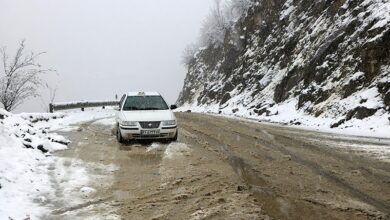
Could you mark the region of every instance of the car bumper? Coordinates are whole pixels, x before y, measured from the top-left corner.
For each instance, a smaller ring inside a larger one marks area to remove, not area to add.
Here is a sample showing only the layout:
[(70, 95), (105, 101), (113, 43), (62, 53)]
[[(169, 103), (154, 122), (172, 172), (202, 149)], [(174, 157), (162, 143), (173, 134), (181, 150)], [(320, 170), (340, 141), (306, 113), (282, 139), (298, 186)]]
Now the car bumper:
[[(169, 139), (174, 138), (177, 132), (177, 126), (171, 127), (164, 127), (158, 128), (161, 134), (157, 135), (141, 135), (141, 130), (147, 130), (149, 129), (132, 128), (126, 127), (122, 127), (121, 125), (120, 130), (121, 133), (123, 138), (129, 140), (133, 140), (152, 139)], [(156, 130), (156, 129), (152, 129), (152, 130)]]

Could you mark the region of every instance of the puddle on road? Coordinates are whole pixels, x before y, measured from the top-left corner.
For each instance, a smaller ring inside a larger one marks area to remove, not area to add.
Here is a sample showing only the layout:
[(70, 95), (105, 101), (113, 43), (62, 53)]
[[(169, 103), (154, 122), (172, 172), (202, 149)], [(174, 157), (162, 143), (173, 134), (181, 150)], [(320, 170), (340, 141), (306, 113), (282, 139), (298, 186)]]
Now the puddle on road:
[(229, 156), (228, 159), (229, 164), (231, 165), (234, 170), (240, 177), (242, 179), (250, 186), (263, 187), (266, 185), (266, 181), (261, 177), (259, 175), (249, 164), (245, 163), (245, 162), (242, 158), (234, 156)]
[(262, 187), (266, 186), (266, 181), (261, 177), (261, 173), (260, 172), (255, 170), (252, 166), (244, 161), (244, 159), (235, 155), (225, 147), (221, 146), (222, 151), (227, 158), (228, 164), (232, 167), (234, 171), (247, 185), (257, 187)]
[(123, 151), (128, 151), (127, 155), (130, 159), (132, 163), (139, 165), (159, 165), (163, 159), (173, 159), (180, 158), (183, 156), (189, 156), (191, 152), (190, 148), (188, 148), (186, 144), (182, 143), (174, 142), (167, 144), (156, 142), (142, 142), (138, 144), (126, 145), (121, 145), (120, 148)]
[(153, 165), (157, 165), (161, 163), (164, 151), (166, 149), (166, 145), (161, 144), (156, 142), (142, 142), (138, 143), (128, 144), (123, 144), (119, 145), (119, 150), (125, 152), (123, 152), (130, 161), (129, 163), (138, 166)]
[(132, 163), (143, 166), (146, 165), (159, 165), (162, 160), (162, 156), (161, 154), (151, 153), (141, 154), (143, 153), (138, 153), (136, 154), (128, 154), (129, 159), (130, 157), (131, 163)]
[(132, 146), (130, 145), (123, 145), (123, 144), (119, 146), (119, 150), (124, 151), (131, 151), (132, 150)]

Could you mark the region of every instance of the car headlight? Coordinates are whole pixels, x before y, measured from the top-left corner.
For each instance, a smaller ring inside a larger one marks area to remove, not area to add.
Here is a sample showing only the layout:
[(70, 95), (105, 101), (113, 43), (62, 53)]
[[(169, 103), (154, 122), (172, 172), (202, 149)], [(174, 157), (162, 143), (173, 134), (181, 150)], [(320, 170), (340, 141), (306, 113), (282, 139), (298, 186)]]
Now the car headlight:
[(176, 120), (169, 120), (167, 121), (163, 121), (162, 124), (164, 126), (172, 126), (176, 125)]
[(121, 124), (124, 126), (137, 126), (137, 122), (133, 121), (123, 121)]

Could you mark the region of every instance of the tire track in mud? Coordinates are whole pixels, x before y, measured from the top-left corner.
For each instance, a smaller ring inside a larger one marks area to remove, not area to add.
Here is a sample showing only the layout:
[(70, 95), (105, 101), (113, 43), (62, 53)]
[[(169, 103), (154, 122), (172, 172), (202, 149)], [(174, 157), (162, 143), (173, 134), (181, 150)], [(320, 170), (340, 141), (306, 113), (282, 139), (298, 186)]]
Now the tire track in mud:
[[(322, 176), (343, 189), (350, 195), (372, 205), (384, 213), (389, 214), (390, 206), (384, 201), (379, 200), (356, 188), (337, 176), (333, 175), (331, 171), (327, 170), (316, 162), (302, 158), (293, 152), (287, 149), (282, 145), (278, 143), (275, 139), (284, 139), (287, 141), (294, 141), (296, 145), (302, 145), (303, 143), (272, 132), (273, 142), (269, 141), (267, 137), (260, 137), (243, 133), (234, 129), (230, 129), (225, 123), (221, 123), (218, 119), (214, 120), (206, 120), (200, 116), (195, 115), (193, 119), (186, 115), (180, 115), (185, 119), (182, 121), (190, 121), (196, 125), (200, 123), (205, 127), (218, 127), (218, 129), (226, 134), (232, 133), (259, 141), (265, 146), (271, 149), (275, 148), (285, 155), (291, 155), (291, 160), (311, 169), (315, 173)], [(221, 151), (226, 155), (231, 165), (236, 166), (238, 164), (231, 161), (245, 161), (241, 158), (237, 159), (237, 156), (232, 156), (231, 150), (226, 149), (226, 145), (230, 145), (222, 142), (211, 134), (208, 134), (202, 131), (202, 129), (197, 129), (188, 124), (184, 123), (184, 127), (193, 131), (201, 135), (207, 139), (213, 139), (216, 145), (224, 146)], [(318, 148), (320, 147), (315, 147), (318, 153), (325, 154), (329, 156), (335, 156), (326, 151)], [(245, 167), (251, 168), (248, 164), (240, 163)], [(251, 180), (245, 180), (251, 184)], [(304, 146), (307, 150), (308, 146)], [(377, 174), (374, 178), (378, 177)], [(257, 178), (261, 180), (261, 177)], [(310, 148), (309, 150), (314, 150)], [(260, 182), (262, 181), (256, 180)]]
[[(221, 142), (216, 138), (204, 133), (200, 130), (187, 125), (182, 125), (187, 129), (198, 136), (208, 140), (212, 146), (218, 147), (222, 156), (233, 169), (238, 176), (245, 182), (248, 188), (242, 186), (237, 190), (250, 190), (256, 198), (260, 201), (265, 202), (262, 204), (257, 204), (265, 209), (266, 214), (271, 216), (277, 219), (302, 219), (301, 211), (291, 212), (290, 207), (290, 203), (293, 202), (295, 207), (302, 210), (302, 205), (298, 204), (295, 202), (284, 199), (282, 195), (277, 193), (273, 188), (268, 181), (265, 180), (261, 173), (260, 173), (247, 163), (246, 163), (244, 159), (236, 155), (225, 147), (225, 144)], [(312, 213), (308, 215), (310, 216), (316, 213)], [(326, 214), (322, 213), (324, 215)]]
[[(313, 161), (305, 159), (299, 156), (286, 148), (282, 145), (275, 142), (271, 142), (263, 140), (264, 144), (276, 147), (280, 151), (285, 154), (290, 155), (292, 160), (310, 168), (314, 172), (326, 178), (346, 190), (350, 195), (363, 201), (375, 207), (379, 210), (389, 215), (390, 213), (390, 205), (384, 201), (379, 200), (372, 197), (368, 194), (362, 191), (351, 185), (347, 182), (341, 178), (334, 175), (332, 171), (325, 169), (324, 167)], [(317, 146), (306, 143), (297, 139), (273, 133), (276, 139), (281, 140), (286, 140), (286, 142), (294, 143), (294, 145), (299, 145), (305, 147), (306, 149), (310, 148), (311, 151), (316, 151), (319, 155), (321, 154), (326, 157), (335, 157), (339, 159), (344, 161), (344, 163), (348, 163), (350, 167), (357, 165), (349, 162), (346, 157), (340, 154), (330, 152)], [(388, 177), (390, 176), (377, 173), (374, 173), (368, 169), (361, 166), (356, 167), (356, 168), (365, 172), (365, 176), (372, 181), (378, 184), (389, 183)]]
[(106, 198), (101, 198), (93, 200), (88, 201), (80, 204), (69, 207), (64, 208), (55, 210), (50, 214), (54, 215), (62, 215), (68, 212), (70, 212), (78, 210), (87, 208), (90, 206), (95, 205), (106, 202), (114, 198), (111, 196)]
[[(291, 155), (293, 161), (295, 161), (307, 167), (309, 167), (316, 173), (326, 178), (344, 189), (351, 195), (356, 198), (360, 199), (362, 201), (374, 206), (379, 210), (387, 214), (390, 214), (390, 206), (385, 201), (381, 201), (374, 198), (362, 191), (356, 188), (337, 176), (333, 175), (331, 171), (325, 169), (319, 164), (309, 160), (303, 159), (305, 158), (300, 157), (288, 150), (284, 147), (280, 145), (275, 143), (274, 145), (282, 152), (286, 154)], [(279, 136), (280, 139), (284, 138), (283, 136)], [(286, 140), (293, 141), (292, 139), (288, 139)], [(299, 141), (298, 144), (302, 144)]]
[[(98, 121), (102, 120), (103, 119), (114, 118), (112, 117), (103, 117), (105, 118), (100, 118), (96, 119), (80, 124), (79, 127), (83, 129), (87, 130), (93, 133), (94, 134), (98, 134), (108, 136), (112, 137), (111, 136), (113, 131), (111, 130), (110, 132), (112, 133), (107, 133), (104, 131), (93, 129), (92, 130), (91, 125)], [(104, 125), (104, 127), (109, 127), (108, 125)], [(111, 129), (115, 129), (114, 127)]]
[[(287, 132), (283, 132), (275, 133), (278, 131), (267, 131), (264, 129), (255, 128), (255, 132), (261, 132), (267, 136), (272, 136), (272, 138), (258, 137), (259, 133), (251, 135), (240, 132), (236, 130), (230, 129), (222, 124), (217, 120), (212, 120), (216, 123), (211, 125), (219, 125), (225, 132), (229, 132), (234, 133), (241, 136), (245, 136), (248, 138), (252, 138), (258, 141), (261, 141), (265, 146), (269, 146), (275, 143), (277, 143), (276, 139), (285, 139), (287, 143), (292, 141), (293, 142), (307, 150), (314, 151), (318, 154), (325, 154), (330, 157), (338, 158), (346, 163), (351, 167), (357, 166), (365, 171), (369, 174), (373, 181), (379, 180), (383, 180), (383, 182), (390, 182), (390, 166), (386, 163), (367, 158), (359, 158), (359, 162), (363, 160), (364, 164), (370, 164), (370, 166), (376, 170), (384, 171), (382, 173), (374, 172), (364, 167), (356, 165), (353, 160), (350, 154), (346, 155), (345, 152), (340, 153), (337, 149), (317, 146), (315, 143), (309, 143), (303, 140), (300, 140), (295, 137), (289, 136)], [(364, 141), (362, 142), (355, 140), (354, 143), (361, 143), (365, 144), (371, 142)], [(220, 119), (220, 116), (215, 118)], [(285, 148), (282, 144), (281, 147)], [(273, 149), (270, 146), (269, 149)], [(338, 139), (332, 138), (334, 140)], [(275, 128), (269, 129), (271, 130)]]
[[(258, 184), (262, 179), (255, 180), (256, 176), (252, 176), (252, 170), (248, 168), (245, 162), (238, 157), (233, 156), (229, 157), (217, 150), (210, 147), (215, 143), (211, 140), (206, 140), (196, 131), (180, 124), (180, 135), (183, 141), (189, 145), (195, 147), (205, 155), (209, 156), (213, 155), (212, 163), (224, 164), (230, 174), (229, 178), (237, 179), (236, 175), (238, 174), (243, 177), (233, 182), (226, 182), (224, 175), (216, 174), (216, 168), (208, 164), (208, 167), (213, 168), (210, 170), (208, 169), (202, 174), (203, 178), (196, 178), (190, 182), (198, 181), (207, 182), (207, 185), (202, 185), (195, 191), (199, 192), (203, 192), (201, 196), (195, 200), (210, 200), (209, 196), (215, 196), (224, 192), (228, 188), (233, 188), (233, 193), (238, 195), (247, 196), (245, 204), (239, 205), (242, 213), (236, 217), (231, 217), (238, 214), (229, 215), (221, 217), (221, 210), (215, 210), (215, 204), (211, 203), (212, 206), (207, 209), (216, 211), (212, 215), (202, 216), (202, 210), (200, 209), (193, 213), (191, 219), (257, 219), (268, 220), (272, 219), (264, 212), (261, 206), (243, 183), (246, 183), (242, 179), (247, 178)], [(234, 195), (230, 195), (227, 199), (221, 198), (218, 199), (218, 203), (234, 204)], [(238, 165), (231, 165), (226, 164), (225, 160), (227, 160)], [(222, 186), (224, 187), (210, 188), (210, 185)], [(222, 212), (226, 211), (227, 207), (224, 207)], [(254, 189), (256, 186), (252, 185)], [(227, 172), (223, 172), (225, 175)]]
[(307, 149), (313, 150), (319, 154), (325, 154), (328, 156), (341, 160), (349, 166), (363, 171), (365, 176), (371, 180), (379, 184), (390, 183), (390, 167), (386, 164), (363, 158), (360, 158), (364, 164), (370, 164), (370, 168), (364, 167), (354, 162), (354, 158), (350, 155), (346, 155), (345, 152), (340, 153), (334, 149), (324, 149), (324, 148), (303, 140), (299, 140), (293, 137), (285, 135), (280, 135), (274, 134), (280, 139), (284, 139), (287, 141), (299, 144), (300, 145)]
[[(207, 139), (211, 139), (213, 142), (213, 144), (218, 146), (221, 151), (223, 156), (228, 162), (232, 167), (234, 171), (250, 185), (257, 186), (257, 187), (264, 186), (266, 182), (260, 175), (253, 171), (255, 170), (250, 164), (246, 163), (244, 159), (236, 155), (225, 147), (221, 142), (215, 138), (212, 138), (204, 133), (203, 133), (198, 130), (186, 125), (184, 125), (185, 129), (190, 130), (192, 135), (193, 134), (198, 134), (195, 136), (191, 136), (189, 137), (195, 139), (195, 141), (199, 142), (198, 136), (207, 137)], [(204, 145), (205, 143), (206, 142), (201, 142), (198, 144)]]

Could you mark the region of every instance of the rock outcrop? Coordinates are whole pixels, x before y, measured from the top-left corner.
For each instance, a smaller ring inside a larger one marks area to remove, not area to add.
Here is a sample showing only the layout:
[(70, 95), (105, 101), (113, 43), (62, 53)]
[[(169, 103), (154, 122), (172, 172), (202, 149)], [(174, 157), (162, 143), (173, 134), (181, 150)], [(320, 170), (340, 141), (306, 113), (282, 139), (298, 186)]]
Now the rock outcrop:
[(177, 102), (185, 108), (229, 114), (288, 122), (298, 120), (302, 117), (308, 116), (319, 119), (329, 127), (337, 127), (345, 125), (350, 120), (360, 120), (372, 117), (384, 118), (389, 123), (388, 118), (390, 111), (390, 3), (386, 0), (260, 0), (255, 2), (235, 23), (226, 33), (222, 44), (210, 44), (205, 47), (200, 48), (188, 64), (188, 71), (182, 91)]

